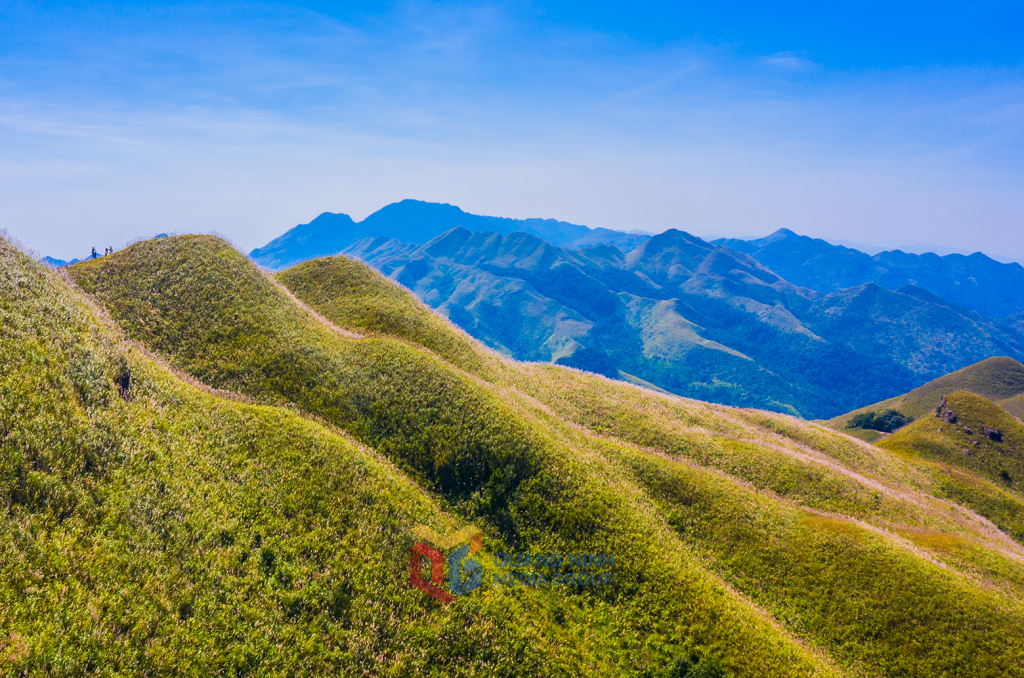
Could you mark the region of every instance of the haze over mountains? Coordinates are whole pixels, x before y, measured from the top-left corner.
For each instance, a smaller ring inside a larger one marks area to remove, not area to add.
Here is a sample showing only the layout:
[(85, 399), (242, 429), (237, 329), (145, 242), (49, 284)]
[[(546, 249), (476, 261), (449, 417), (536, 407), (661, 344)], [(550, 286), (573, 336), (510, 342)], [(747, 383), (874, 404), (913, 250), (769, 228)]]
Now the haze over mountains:
[(762, 407), (821, 419), (903, 393), (934, 378), (994, 355), (1024, 359), (1024, 322), (1010, 314), (1024, 312), (1024, 267), (996, 262), (983, 255), (917, 256), (892, 251), (874, 256), (782, 231), (757, 241), (707, 241), (674, 229), (654, 236), (621, 233), (549, 220), (516, 220), (470, 215), (455, 207), (408, 200), (384, 208), (358, 224), (345, 215), (325, 214), (252, 252), (255, 262), (277, 269), (313, 257), (341, 253), (370, 263), (489, 346), (517, 359), (556, 362), (661, 388), (675, 393), (726, 404)]

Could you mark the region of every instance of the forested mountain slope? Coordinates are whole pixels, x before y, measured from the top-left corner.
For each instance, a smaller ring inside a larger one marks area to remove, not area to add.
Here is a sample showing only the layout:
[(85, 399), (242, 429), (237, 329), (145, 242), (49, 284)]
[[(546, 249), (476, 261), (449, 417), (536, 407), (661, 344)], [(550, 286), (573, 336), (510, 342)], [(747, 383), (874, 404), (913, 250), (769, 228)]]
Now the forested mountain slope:
[(675, 393), (733, 405), (753, 406), (822, 418), (901, 393), (938, 376), (993, 355), (1010, 355), (1024, 360), (1024, 335), (1012, 328), (911, 286), (893, 292), (872, 284), (827, 295), (793, 285), (747, 255), (712, 245), (691, 235), (671, 230), (651, 238), (627, 254), (609, 245), (568, 250), (523, 232), (504, 235), (454, 229), (421, 246), (384, 238), (363, 239), (345, 250), (345, 254), (365, 261), (403, 285), (474, 336), (508, 356), (524, 360), (553, 361), (628, 380), (635, 377)]

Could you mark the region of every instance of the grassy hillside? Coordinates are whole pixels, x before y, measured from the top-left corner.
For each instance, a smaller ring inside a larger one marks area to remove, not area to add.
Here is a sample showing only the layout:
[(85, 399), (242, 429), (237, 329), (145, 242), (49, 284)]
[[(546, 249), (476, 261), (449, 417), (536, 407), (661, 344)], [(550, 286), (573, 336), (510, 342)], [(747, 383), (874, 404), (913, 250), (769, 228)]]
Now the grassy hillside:
[(0, 503), (0, 675), (373, 675), (422, 675), (436, 669), (448, 675), (492, 675), (608, 673), (609, 646), (592, 637), (591, 606), (580, 607), (584, 597), (553, 601), (523, 590), (512, 596), (488, 589), (459, 607), (442, 609), (407, 585), (411, 527), (422, 522), (448, 532), (460, 524), (389, 463), (341, 433), (282, 408), (259, 406), (189, 383), (120, 336), (90, 304), (58, 277), (0, 241), (0, 364)]
[(1006, 411), (1019, 419), (1024, 420), (1024, 393), (1018, 395), (998, 402), (999, 405)]
[[(1020, 540), (1019, 522), (1024, 516), (1024, 505), (987, 481), (932, 463), (915, 461), (910, 466), (897, 458), (878, 458), (878, 454), (838, 436), (827, 436), (787, 418), (763, 413), (748, 414), (675, 398), (665, 399), (612, 382), (541, 365), (526, 366), (504, 363), (502, 383), (538, 399), (575, 424), (677, 457), (682, 457), (725, 472), (766, 491), (773, 492), (814, 510), (838, 511), (884, 527), (897, 523), (909, 526), (909, 538), (934, 546), (938, 543), (929, 536), (936, 525), (934, 516), (891, 501), (888, 494), (871, 485), (870, 477), (897, 478), (938, 499), (957, 502), (995, 521)], [(943, 553), (968, 569), (989, 571), (988, 558), (959, 544), (954, 553)], [(345, 323), (346, 317), (334, 314), (330, 305), (317, 305), (318, 300), (330, 298), (338, 281), (319, 278), (315, 297), (306, 298), (332, 319)], [(1017, 562), (1004, 562), (994, 568), (1014, 581), (1021, 581)], [(472, 342), (445, 323), (438, 323), (435, 331), (450, 333), (448, 341)], [(312, 290), (295, 268), (289, 283)], [(752, 429), (736, 425), (737, 415), (756, 424)], [(807, 443), (828, 454), (808, 457)], [(960, 528), (945, 523), (941, 529), (955, 532)], [(765, 435), (772, 437), (770, 450), (765, 448)], [(345, 325), (359, 331), (360, 325)], [(776, 435), (785, 430), (789, 437)]]
[[(910, 468), (898, 459), (880, 460), (842, 438), (822, 436), (788, 423), (784, 429), (794, 438), (778, 437), (770, 453), (759, 444), (766, 432), (772, 435), (783, 419), (759, 414), (754, 432), (726, 421), (736, 416), (699, 402), (659, 398), (606, 381), (537, 365), (527, 367), (491, 359), (485, 378), (518, 390), (544, 403), (572, 422), (672, 456), (680, 456), (727, 473), (814, 510), (838, 512), (882, 525), (896, 522), (927, 530), (934, 526), (928, 516), (908, 514), (905, 505), (891, 504), (874, 489), (849, 477), (853, 472), (900, 479), (937, 498), (954, 501), (994, 521), (1016, 540), (1024, 538), (1024, 504), (987, 481), (928, 462)], [(422, 319), (422, 323), (391, 323), (387, 329), (394, 335), (427, 345), (445, 346), (449, 355), (486, 355), (474, 341), (433, 314), (413, 297), (358, 262), (339, 257), (308, 262), (276, 276), (334, 322), (355, 332), (377, 331), (381, 328), (362, 313), (352, 312), (375, 299), (387, 299), (387, 305)], [(1012, 392), (1023, 369), (1010, 359), (996, 357), (941, 381), (945, 383), (970, 383), (991, 393)], [(356, 303), (349, 292), (352, 279), (368, 286), (367, 299)], [(720, 437), (714, 440), (704, 433), (680, 435), (696, 426), (716, 428)], [(809, 459), (800, 444), (809, 443), (828, 455)], [(929, 395), (931, 389), (922, 389), (911, 402)], [(834, 468), (836, 459), (843, 461), (844, 467)]]
[[(501, 381), (506, 393), (517, 392), (539, 400), (576, 425), (622, 441), (628, 441), (684, 461), (718, 469), (810, 509), (838, 511), (883, 525), (903, 524), (905, 535), (913, 544), (935, 549), (935, 555), (965, 570), (1019, 591), (1021, 575), (1019, 562), (1013, 558), (992, 560), (958, 537), (943, 539), (936, 528), (954, 532), (971, 529), (945, 522), (949, 510), (927, 511), (894, 500), (889, 493), (871, 485), (866, 476), (856, 477), (856, 470), (907, 480), (934, 493), (941, 491), (931, 468), (911, 468), (892, 458), (880, 458), (843, 438), (829, 436), (785, 418), (759, 413), (756, 425), (746, 425), (728, 411), (698, 403), (663, 398), (618, 384), (550, 367), (508, 365)], [(844, 466), (826, 455), (809, 459), (803, 438), (854, 467)], [(346, 319), (308, 298), (320, 311), (342, 323)], [(765, 548), (753, 540), (738, 547), (753, 554)], [(734, 557), (722, 569), (735, 577), (739, 575)], [(330, 297), (329, 281), (320, 281), (320, 297)], [(662, 506), (663, 515), (671, 521), (678, 518), (673, 508)], [(797, 433), (796, 439), (775, 435), (775, 428)], [(792, 598), (813, 597), (806, 589)], [(712, 511), (708, 513), (709, 524), (715, 524)], [(357, 331), (359, 326), (345, 325)]]
[(441, 317), (427, 308), (405, 290), (361, 263), (345, 257), (328, 257), (314, 260), (291, 268), (274, 276), (286, 287), (305, 302), (318, 309), (340, 327), (354, 328), (363, 335), (399, 337), (426, 348), (453, 364), (480, 376), (492, 375), (497, 358)]
[(918, 457), (935, 462), (946, 474), (946, 494), (955, 501), (973, 507), (1019, 541), (1024, 541), (1024, 425), (988, 399), (963, 391), (947, 395), (941, 413), (951, 412), (950, 422), (932, 412), (898, 431), (879, 445), (898, 454)]
[(934, 412), (899, 430), (881, 445), (887, 449), (913, 452), (963, 468), (1024, 495), (1024, 425), (990, 400), (966, 391), (959, 391), (945, 396), (944, 404), (938, 413)]
[[(407, 534), (398, 518), (417, 507), (442, 531), (469, 522), (484, 527), (486, 550), (615, 552), (617, 582), (606, 590), (499, 589), (423, 612), (445, 637), (433, 654), (422, 649), (437, 636), (407, 637), (394, 629), (417, 629), (389, 619), (359, 627), (379, 641), (388, 667), (369, 670), (400, 675), (425, 672), (423, 655), (445, 662), (443, 672), (544, 674), (667, 675), (675, 661), (697, 650), (730, 675), (1024, 676), (1024, 551), (976, 515), (934, 498), (936, 473), (926, 462), (894, 455), (789, 417), (688, 402), (567, 369), (510, 363), (490, 356), (444, 323), (381, 317), (398, 289), (359, 281), (359, 270), (307, 268), (323, 282), (311, 284), (301, 272), (280, 277), (331, 323), (308, 313), (230, 247), (211, 237), (181, 237), (137, 244), (113, 256), (75, 267), (69, 272), (131, 336), (178, 368), (213, 387), (240, 392), (262, 406), (232, 401), (225, 406), (290, 419), (363, 455), (398, 487), (413, 488), (417, 503), (357, 480), (322, 492), (357, 504), (364, 493), (393, 503), (367, 508), (368, 527), (356, 534), (327, 531), (347, 548), (373, 550), (384, 532)], [(199, 391), (154, 365), (177, 388), (197, 393), (193, 415), (221, 428), (220, 398)], [(210, 446), (209, 455), (243, 458), (260, 445), (260, 428), (242, 426), (238, 433), (250, 447)], [(273, 491), (289, 490), (291, 458), (284, 456), (278, 471), (256, 474)], [(185, 493), (191, 510), (212, 514), (213, 492)], [(390, 590), (366, 574), (368, 600), (392, 601)], [(324, 536), (293, 524), (288, 536), (315, 546)], [(294, 474), (303, 483), (322, 483), (322, 471), (299, 464)], [(239, 630), (231, 641), (218, 637), (206, 646), (233, 648), (251, 639)], [(172, 468), (185, 475), (207, 476), (202, 465), (181, 461)], [(350, 297), (314, 296), (333, 279)], [(211, 577), (202, 586), (215, 599), (224, 581)], [(367, 559), (370, 572), (383, 559), (402, 561), (401, 552)], [(282, 516), (316, 517), (283, 502)], [(179, 450), (203, 438), (198, 432), (168, 449)], [(525, 621), (500, 630), (502, 613)], [(178, 550), (190, 557), (203, 541), (196, 539)], [(263, 601), (268, 589), (250, 589), (246, 595)], [(20, 312), (30, 318), (45, 315), (37, 306)], [(80, 529), (90, 539), (99, 528), (90, 523)], [(271, 510), (274, 503), (262, 498), (251, 503)], [(193, 642), (186, 632), (175, 649)], [(59, 287), (51, 272), (38, 274)], [(4, 425), (26, 426), (13, 416)], [(20, 539), (20, 522), (8, 527)], [(312, 643), (309, 657), (323, 657)]]

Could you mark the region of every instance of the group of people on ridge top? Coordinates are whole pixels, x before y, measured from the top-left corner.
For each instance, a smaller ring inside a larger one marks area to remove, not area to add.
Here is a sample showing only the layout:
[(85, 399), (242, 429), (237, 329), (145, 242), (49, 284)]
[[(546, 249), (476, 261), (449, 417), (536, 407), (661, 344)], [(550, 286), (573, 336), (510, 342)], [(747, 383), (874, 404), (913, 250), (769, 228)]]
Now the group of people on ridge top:
[[(105, 248), (103, 256), (106, 256), (114, 252), (113, 246)], [(91, 256), (90, 258), (94, 259), (99, 256), (97, 252), (95, 247), (93, 246)]]

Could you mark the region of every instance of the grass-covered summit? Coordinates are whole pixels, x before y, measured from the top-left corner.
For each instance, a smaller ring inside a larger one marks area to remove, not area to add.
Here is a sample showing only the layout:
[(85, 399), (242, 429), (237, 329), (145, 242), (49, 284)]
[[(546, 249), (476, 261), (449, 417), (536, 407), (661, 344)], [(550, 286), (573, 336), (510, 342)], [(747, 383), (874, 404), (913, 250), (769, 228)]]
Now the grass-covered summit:
[[(888, 452), (790, 417), (678, 399), (565, 368), (514, 363), (490, 353), (359, 264), (333, 261), (285, 272), (275, 282), (223, 242), (208, 236), (147, 241), (68, 271), (82, 291), (3, 244), (0, 278), (4, 379), (0, 384), (4, 518), (0, 592), (0, 665), (11, 674), (396, 675), (465, 675), (978, 676), (1024, 676), (1024, 549), (976, 513), (944, 495), (944, 472), (928, 459)], [(408, 586), (408, 551), (418, 522), (445, 534), (471, 522), (484, 530), (485, 586), (445, 607)], [(503, 588), (493, 584), (494, 553), (507, 550), (615, 553), (616, 584), (603, 588)], [(964, 469), (971, 482), (990, 482)]]
[(1024, 425), (991, 400), (967, 391), (958, 391), (942, 397), (936, 407), (878, 444), (898, 454), (927, 460), (943, 470), (949, 479), (946, 484), (949, 496), (962, 503), (971, 505), (1018, 541), (1024, 544)]
[(1006, 411), (1017, 418), (1019, 420), (1024, 420), (1024, 393), (1020, 394), (999, 402), (1000, 406)]

